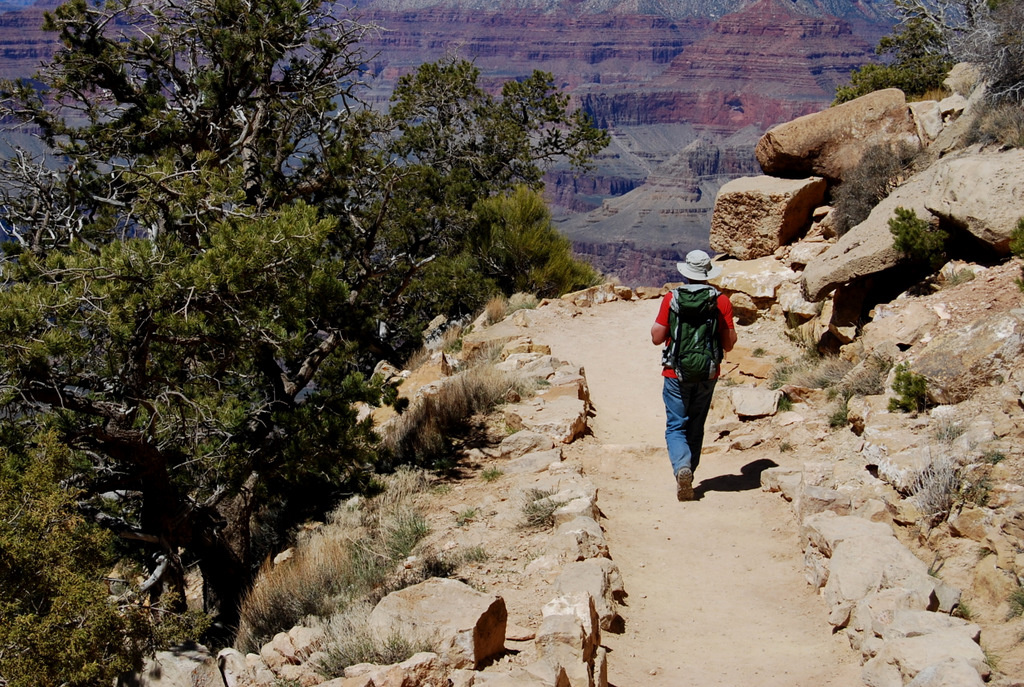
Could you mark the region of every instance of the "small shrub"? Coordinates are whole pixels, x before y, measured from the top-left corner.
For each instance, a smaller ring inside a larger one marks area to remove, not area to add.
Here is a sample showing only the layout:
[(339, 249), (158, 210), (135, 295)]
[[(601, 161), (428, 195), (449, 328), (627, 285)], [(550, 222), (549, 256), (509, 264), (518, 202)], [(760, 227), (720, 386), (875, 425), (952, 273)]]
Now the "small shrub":
[(1013, 590), (1007, 599), (1009, 606), (1009, 610), (1008, 614), (1010, 618), (1024, 616), (1024, 585)]
[(983, 104), (974, 119), (974, 124), (967, 136), (966, 140), (968, 144), (996, 145), (1011, 148), (1019, 148), (1024, 147), (1024, 111), (1019, 104), (1003, 103), (1001, 104)]
[(522, 511), (523, 518), (522, 527), (527, 528), (547, 528), (554, 525), (554, 512), (565, 503), (551, 498), (556, 493), (552, 490), (546, 490), (533, 488), (524, 493)]
[(947, 286), (952, 287), (958, 286), (962, 284), (967, 283), (975, 279), (976, 275), (974, 271), (969, 269), (960, 269), (962, 270), (955, 271), (946, 281)]
[(534, 391), (528, 382), (516, 375), (501, 371), (484, 362), (447, 379), (436, 394), (421, 398), (400, 416), (390, 423), (382, 445), (395, 463), (435, 467), (439, 462), (450, 458), (452, 451), (452, 441), (471, 428), (474, 415), (489, 411), (504, 401), (511, 392), (524, 398)]
[(756, 347), (752, 352), (753, 357), (759, 358), (764, 356), (768, 352), (762, 347)]
[(537, 308), (540, 302), (536, 295), (519, 292), (509, 297), (508, 302), (508, 314), (525, 309), (531, 310)]
[(467, 508), (458, 513), (456, 517), (456, 522), (457, 526), (461, 527), (471, 522), (475, 521), (478, 516), (478, 509), (474, 508)]
[(488, 324), (494, 324), (501, 321), (507, 316), (509, 308), (508, 307), (509, 304), (507, 298), (503, 296), (495, 296), (486, 303), (485, 308), (486, 320)]
[(970, 622), (973, 619), (974, 615), (973, 611), (968, 602), (962, 598), (961, 598), (957, 605), (953, 609), (952, 614), (953, 616)]
[(910, 488), (911, 495), (928, 521), (933, 523), (945, 519), (949, 514), (960, 491), (960, 475), (952, 458), (944, 455), (932, 462), (916, 476)]
[(318, 667), (325, 677), (342, 677), (346, 667), (362, 663), (385, 665), (401, 662), (422, 651), (433, 651), (435, 647), (432, 642), (422, 639), (411, 639), (394, 632), (385, 637), (378, 636), (369, 625), (369, 615), (372, 608), (369, 604), (359, 604), (331, 618), (325, 627), (326, 647), (318, 662)]
[(939, 422), (934, 430), (933, 435), (935, 439), (944, 443), (949, 444), (953, 443), (957, 438), (963, 435), (966, 431), (965, 427), (959, 422), (951, 419), (946, 419)]
[(492, 467), (484, 469), (481, 473), (481, 478), (488, 483), (496, 481), (504, 475), (503, 471), (498, 468)]
[(829, 426), (834, 429), (842, 428), (849, 424), (849, 413), (848, 400), (845, 398), (841, 398), (835, 409), (829, 416)]
[(779, 398), (777, 410), (780, 412), (787, 412), (792, 410), (793, 406), (793, 402), (791, 398), (784, 394)]
[(426, 488), (427, 480), (424, 472), (401, 470), (380, 479), (382, 492), (358, 504), (347, 503), (332, 512), (326, 526), (300, 538), (296, 545), (291, 559), (279, 565), (266, 564), (241, 603), (239, 632), (234, 644), (244, 651), (254, 651), (280, 631), (290, 628), (309, 616), (330, 617), (380, 590), (394, 571), (396, 562), (407, 556), (429, 531), (428, 522), (412, 506), (413, 497)]
[(467, 548), (463, 551), (461, 556), (463, 561), (469, 563), (481, 563), (487, 561), (490, 557), (484, 547), (479, 545), (475, 545)]
[(990, 480), (986, 478), (981, 478), (976, 481), (964, 483), (960, 495), (960, 501), (967, 503), (971, 503), (981, 507), (987, 506), (989, 501), (992, 486)]
[(889, 400), (888, 409), (893, 412), (921, 412), (926, 409), (928, 404), (927, 393), (927, 381), (925, 377), (911, 371), (906, 363), (902, 363), (897, 366), (892, 387), (899, 396)]
[(884, 390), (884, 383), (892, 364), (889, 360), (876, 355), (871, 355), (864, 363), (856, 367), (844, 377), (841, 383), (842, 392), (849, 397), (881, 394)]
[(843, 380), (853, 367), (853, 363), (835, 356), (826, 356), (806, 358), (804, 364), (796, 367), (790, 374), (790, 382), (797, 385), (812, 388), (829, 389), (837, 386)]
[(887, 145), (874, 146), (866, 150), (857, 166), (848, 172), (842, 183), (835, 188), (832, 195), (834, 225), (838, 234), (843, 235), (850, 229), (865, 220), (876, 205), (885, 198), (901, 183), (913, 160), (915, 153), (911, 147), (904, 144), (894, 148)]
[(327, 541), (318, 539), (307, 546), (296, 549), (292, 559), (281, 565), (266, 564), (258, 575), (258, 582), (245, 595), (241, 604), (241, 625), (236, 644), (243, 651), (258, 651), (260, 646), (279, 632), (300, 623), (307, 616), (328, 616), (336, 610), (334, 595), (342, 590), (343, 581), (352, 576), (354, 561), (351, 551), (344, 540)]
[(911, 260), (929, 265), (933, 269), (939, 268), (946, 260), (946, 245), (949, 239), (948, 232), (917, 216), (915, 210), (898, 207), (895, 210), (895, 216), (888, 221), (890, 231), (894, 238), (893, 247)]
[(452, 576), (462, 562), (458, 556), (438, 554), (432, 552), (424, 557), (420, 573), (417, 577), (420, 581), (436, 577), (439, 578), (448, 578)]
[(982, 454), (981, 458), (983, 462), (991, 465), (995, 465), (1006, 459), (1006, 455), (1001, 451), (993, 449), (987, 449)]
[(793, 446), (787, 441), (782, 441), (779, 446), (779, 451), (783, 453), (785, 452), (789, 452), (793, 450)]

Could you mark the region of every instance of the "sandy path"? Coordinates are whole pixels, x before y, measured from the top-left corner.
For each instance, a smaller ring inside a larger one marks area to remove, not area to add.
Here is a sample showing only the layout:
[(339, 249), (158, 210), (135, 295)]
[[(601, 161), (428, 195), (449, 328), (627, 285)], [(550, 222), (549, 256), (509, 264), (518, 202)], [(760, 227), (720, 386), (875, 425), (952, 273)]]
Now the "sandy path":
[(622, 571), (627, 591), (624, 634), (604, 634), (603, 643), (610, 648), (609, 680), (618, 687), (638, 686), (848, 686), (861, 684), (859, 663), (845, 639), (831, 636), (824, 604), (803, 578), (798, 530), (790, 506), (776, 495), (759, 491), (759, 468), (781, 457), (777, 450), (706, 453), (695, 478), (699, 501), (677, 503), (668, 457), (664, 449), (659, 350), (650, 344), (649, 331), (659, 304), (654, 300), (603, 304), (557, 326), (530, 328), (535, 340), (550, 344), (554, 355), (584, 365), (597, 415), (591, 421), (592, 436), (577, 444), (589, 476), (597, 483), (612, 556)]

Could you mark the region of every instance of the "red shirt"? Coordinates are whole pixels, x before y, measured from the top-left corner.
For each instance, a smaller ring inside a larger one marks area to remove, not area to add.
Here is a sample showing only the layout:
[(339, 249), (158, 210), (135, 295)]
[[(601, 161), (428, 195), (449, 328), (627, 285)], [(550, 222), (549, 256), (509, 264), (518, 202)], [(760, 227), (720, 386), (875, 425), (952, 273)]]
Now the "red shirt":
[[(717, 299), (718, 317), (718, 328), (720, 337), (724, 337), (726, 330), (735, 328), (731, 303), (728, 297), (724, 294), (719, 294)], [(669, 326), (669, 312), (672, 295), (670, 290), (663, 298), (656, 320), (657, 324), (667, 327)], [(675, 371), (670, 368), (663, 368), (662, 377), (677, 378)], [(716, 374), (716, 379), (720, 372), (720, 365), (719, 370)], [(666, 345), (671, 342), (667, 340)]]

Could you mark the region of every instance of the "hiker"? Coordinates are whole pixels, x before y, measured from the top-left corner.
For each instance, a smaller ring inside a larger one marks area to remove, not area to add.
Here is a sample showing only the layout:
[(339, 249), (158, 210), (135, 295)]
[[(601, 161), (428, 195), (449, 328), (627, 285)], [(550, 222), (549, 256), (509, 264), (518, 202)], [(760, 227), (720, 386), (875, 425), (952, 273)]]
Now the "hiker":
[(687, 254), (684, 262), (677, 263), (677, 269), (689, 282), (665, 294), (651, 332), (652, 342), (656, 345), (666, 344), (663, 354), (663, 398), (666, 409), (666, 442), (677, 485), (678, 501), (688, 501), (694, 498), (693, 474), (699, 464), (705, 424), (720, 369), (720, 362), (724, 353), (732, 349), (737, 340), (731, 304), (727, 296), (705, 282), (721, 273), (721, 267), (712, 263), (708, 253), (695, 249)]

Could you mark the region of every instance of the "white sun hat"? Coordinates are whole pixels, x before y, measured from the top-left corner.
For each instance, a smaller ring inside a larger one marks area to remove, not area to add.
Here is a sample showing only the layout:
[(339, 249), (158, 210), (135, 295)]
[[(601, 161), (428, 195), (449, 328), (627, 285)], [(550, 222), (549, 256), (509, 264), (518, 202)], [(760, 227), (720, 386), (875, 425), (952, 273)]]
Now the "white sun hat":
[(685, 258), (685, 262), (680, 262), (676, 265), (679, 272), (685, 277), (692, 280), (703, 281), (713, 278), (719, 275), (722, 270), (721, 266), (713, 264), (709, 255), (705, 252), (701, 250), (693, 250), (688, 253)]

